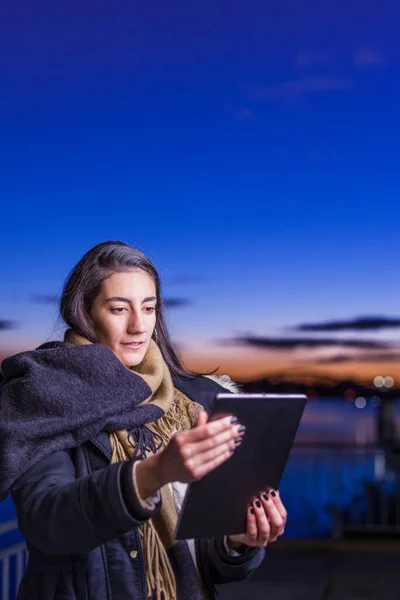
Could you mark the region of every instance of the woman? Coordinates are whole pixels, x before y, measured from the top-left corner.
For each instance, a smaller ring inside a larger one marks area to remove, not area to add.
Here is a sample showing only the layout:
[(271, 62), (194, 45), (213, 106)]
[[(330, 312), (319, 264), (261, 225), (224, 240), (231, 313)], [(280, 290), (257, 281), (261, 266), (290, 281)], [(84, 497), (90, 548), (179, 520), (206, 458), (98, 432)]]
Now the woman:
[(10, 488), (17, 509), (19, 526), (28, 543), (29, 559), (17, 600), (90, 600), (121, 599), (194, 600), (215, 597), (214, 585), (246, 578), (261, 564), (268, 541), (274, 541), (283, 531), (287, 515), (277, 492), (266, 491), (248, 508), (246, 533), (221, 539), (175, 541), (173, 535), (186, 483), (199, 479), (230, 458), (246, 432), (233, 416), (209, 422), (207, 412), (214, 395), (225, 387), (219, 381), (184, 370), (173, 348), (164, 322), (159, 277), (151, 261), (138, 250), (120, 242), (105, 242), (91, 249), (72, 270), (63, 290), (60, 314), (68, 326), (64, 342), (47, 343), (35, 351), (22, 353), (3, 361), (0, 414), (0, 491), (4, 496)]

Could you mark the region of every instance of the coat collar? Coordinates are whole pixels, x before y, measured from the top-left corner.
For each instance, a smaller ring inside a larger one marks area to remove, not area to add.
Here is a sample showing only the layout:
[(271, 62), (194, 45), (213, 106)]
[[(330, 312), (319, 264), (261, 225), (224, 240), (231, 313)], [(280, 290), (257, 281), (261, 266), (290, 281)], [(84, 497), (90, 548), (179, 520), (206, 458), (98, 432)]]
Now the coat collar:
[(92, 437), (88, 440), (111, 462), (112, 452), (108, 434), (104, 431), (103, 431)]

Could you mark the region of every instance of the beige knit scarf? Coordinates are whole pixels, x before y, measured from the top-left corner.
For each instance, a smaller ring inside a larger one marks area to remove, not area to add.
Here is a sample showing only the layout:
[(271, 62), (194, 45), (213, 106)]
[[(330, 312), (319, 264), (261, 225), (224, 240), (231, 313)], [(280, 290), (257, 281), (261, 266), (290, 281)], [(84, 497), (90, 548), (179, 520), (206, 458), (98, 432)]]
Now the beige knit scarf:
[[(142, 377), (151, 389), (152, 393), (142, 404), (153, 403), (164, 411), (164, 415), (156, 421), (146, 424), (146, 427), (162, 440), (161, 450), (168, 444), (172, 436), (182, 430), (193, 426), (202, 407), (188, 398), (173, 386), (169, 370), (156, 343), (151, 340), (148, 350), (142, 362), (137, 366), (129, 368)], [(148, 597), (152, 598), (155, 592), (157, 600), (176, 600), (176, 585), (174, 573), (166, 551), (174, 545), (173, 533), (176, 527), (178, 515), (169, 486), (164, 486), (161, 490), (162, 504), (160, 513), (140, 527), (140, 531), (144, 552), (147, 583)], [(128, 440), (129, 430), (108, 432), (112, 451), (112, 463), (132, 458), (136, 449), (132, 444), (132, 437)], [(69, 329), (65, 335), (65, 341), (78, 345), (91, 344), (88, 340)]]

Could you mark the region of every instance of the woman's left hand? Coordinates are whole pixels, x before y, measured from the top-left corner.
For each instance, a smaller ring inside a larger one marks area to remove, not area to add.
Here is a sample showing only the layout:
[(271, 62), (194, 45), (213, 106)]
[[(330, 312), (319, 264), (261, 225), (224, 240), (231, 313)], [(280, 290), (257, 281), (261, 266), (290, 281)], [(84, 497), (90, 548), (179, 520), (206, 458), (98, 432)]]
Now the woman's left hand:
[(247, 530), (245, 534), (232, 535), (227, 537), (227, 542), (230, 547), (235, 550), (243, 549), (243, 546), (256, 547), (266, 547), (269, 542), (273, 542), (284, 533), (287, 517), (287, 513), (278, 492), (270, 489), (254, 499), (247, 512)]

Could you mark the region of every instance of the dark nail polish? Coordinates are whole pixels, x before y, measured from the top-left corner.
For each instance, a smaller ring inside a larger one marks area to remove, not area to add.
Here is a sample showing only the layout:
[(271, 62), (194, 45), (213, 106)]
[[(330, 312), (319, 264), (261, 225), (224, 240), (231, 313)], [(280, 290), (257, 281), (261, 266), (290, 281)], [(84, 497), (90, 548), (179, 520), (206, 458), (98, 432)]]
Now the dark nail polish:
[(268, 494), (265, 492), (263, 492), (262, 496), (264, 499), (264, 500), (268, 501), (269, 499)]
[(240, 443), (243, 439), (242, 437), (238, 437), (234, 439), (235, 443)]
[(243, 425), (239, 428), (238, 433), (242, 433), (241, 434), (245, 432), (246, 430), (246, 426)]
[(235, 447), (230, 449), (230, 453), (233, 454), (235, 452), (236, 448)]
[(236, 416), (232, 416), (231, 419), (231, 423), (233, 424), (238, 422), (238, 418)]
[(250, 508), (250, 513), (254, 515), (254, 509), (252, 508)]
[(258, 508), (262, 507), (261, 506), (261, 502), (258, 500), (257, 499), (255, 503)]
[(272, 491), (270, 492), (272, 497), (275, 497), (276, 496), (276, 492), (274, 490), (270, 490)]

